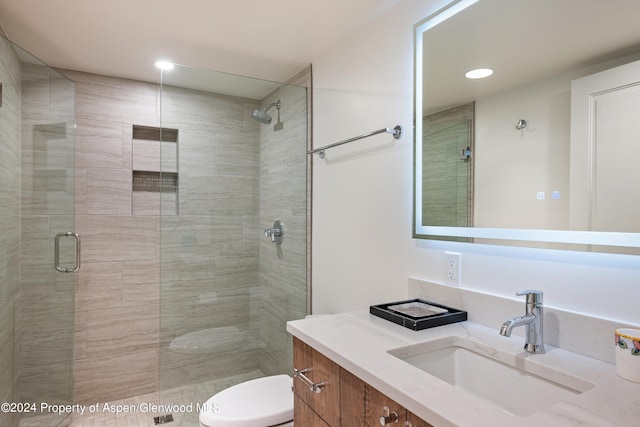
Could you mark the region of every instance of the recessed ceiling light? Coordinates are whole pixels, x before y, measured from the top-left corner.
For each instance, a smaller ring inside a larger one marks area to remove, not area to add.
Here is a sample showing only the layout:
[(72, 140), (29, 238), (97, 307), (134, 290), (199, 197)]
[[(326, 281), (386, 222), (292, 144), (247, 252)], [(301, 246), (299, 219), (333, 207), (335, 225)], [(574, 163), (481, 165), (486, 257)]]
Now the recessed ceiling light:
[(470, 79), (478, 79), (485, 78), (493, 74), (493, 70), (488, 68), (478, 68), (480, 69), (475, 69), (467, 72), (466, 74), (465, 72), (465, 77), (469, 78)]
[(156, 61), (155, 64), (155, 66), (161, 70), (171, 70), (174, 68), (174, 64), (172, 62), (166, 61)]

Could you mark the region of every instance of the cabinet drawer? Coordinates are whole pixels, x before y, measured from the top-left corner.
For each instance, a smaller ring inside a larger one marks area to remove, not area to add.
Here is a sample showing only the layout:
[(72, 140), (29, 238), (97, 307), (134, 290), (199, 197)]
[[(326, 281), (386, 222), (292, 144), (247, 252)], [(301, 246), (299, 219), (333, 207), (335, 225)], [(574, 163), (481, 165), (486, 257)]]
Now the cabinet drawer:
[[(305, 378), (306, 383), (301, 376), (294, 378), (294, 394), (307, 405), (330, 426), (340, 426), (340, 366), (296, 338), (294, 338), (294, 357), (293, 365), (294, 369), (300, 371)], [(312, 390), (309, 385), (310, 383), (317, 384), (316, 391)]]
[(422, 419), (418, 417), (414, 414), (408, 411), (407, 414), (407, 418), (408, 422), (407, 427), (433, 427), (433, 426)]
[(340, 408), (341, 422), (341, 427), (364, 427), (366, 385), (364, 382), (343, 368), (341, 368)]
[(306, 427), (331, 427), (321, 418), (303, 401), (297, 396), (294, 396), (294, 424)]
[[(404, 426), (407, 419), (407, 412), (405, 408), (374, 388), (367, 384), (366, 389), (365, 416), (365, 426), (370, 427), (384, 425)], [(385, 416), (390, 418), (386, 425), (381, 420)]]

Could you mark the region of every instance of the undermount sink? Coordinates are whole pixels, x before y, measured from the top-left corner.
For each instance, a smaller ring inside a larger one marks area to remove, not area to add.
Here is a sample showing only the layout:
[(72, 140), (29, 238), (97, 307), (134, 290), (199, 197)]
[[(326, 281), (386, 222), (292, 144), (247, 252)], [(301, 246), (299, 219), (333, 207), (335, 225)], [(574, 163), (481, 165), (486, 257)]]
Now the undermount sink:
[(571, 399), (596, 385), (580, 378), (538, 363), (534, 360), (537, 356), (514, 355), (466, 338), (453, 336), (406, 347), (390, 350), (390, 354), (472, 395), (490, 402), (509, 414), (517, 416), (527, 416), (543, 410), (557, 403)]

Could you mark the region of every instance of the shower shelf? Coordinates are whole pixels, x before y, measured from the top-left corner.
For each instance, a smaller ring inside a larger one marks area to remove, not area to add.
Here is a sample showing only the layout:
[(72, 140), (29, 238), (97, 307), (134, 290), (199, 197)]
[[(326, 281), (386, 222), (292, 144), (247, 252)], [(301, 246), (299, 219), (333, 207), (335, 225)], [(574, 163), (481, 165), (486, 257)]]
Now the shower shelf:
[(165, 128), (145, 126), (133, 125), (133, 139), (136, 140), (162, 141), (165, 142), (177, 142), (178, 138), (178, 129)]
[(178, 174), (169, 172), (133, 171), (133, 191), (162, 192), (176, 192), (178, 187)]

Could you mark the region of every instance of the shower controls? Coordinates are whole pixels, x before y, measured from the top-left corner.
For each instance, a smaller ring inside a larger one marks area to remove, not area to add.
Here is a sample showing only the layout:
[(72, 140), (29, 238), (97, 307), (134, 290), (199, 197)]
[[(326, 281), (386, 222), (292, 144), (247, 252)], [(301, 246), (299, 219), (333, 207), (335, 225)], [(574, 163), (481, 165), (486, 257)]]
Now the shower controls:
[(283, 240), (284, 231), (284, 227), (282, 221), (276, 220), (272, 228), (265, 229), (264, 233), (266, 237), (270, 237), (272, 243), (281, 244)]

